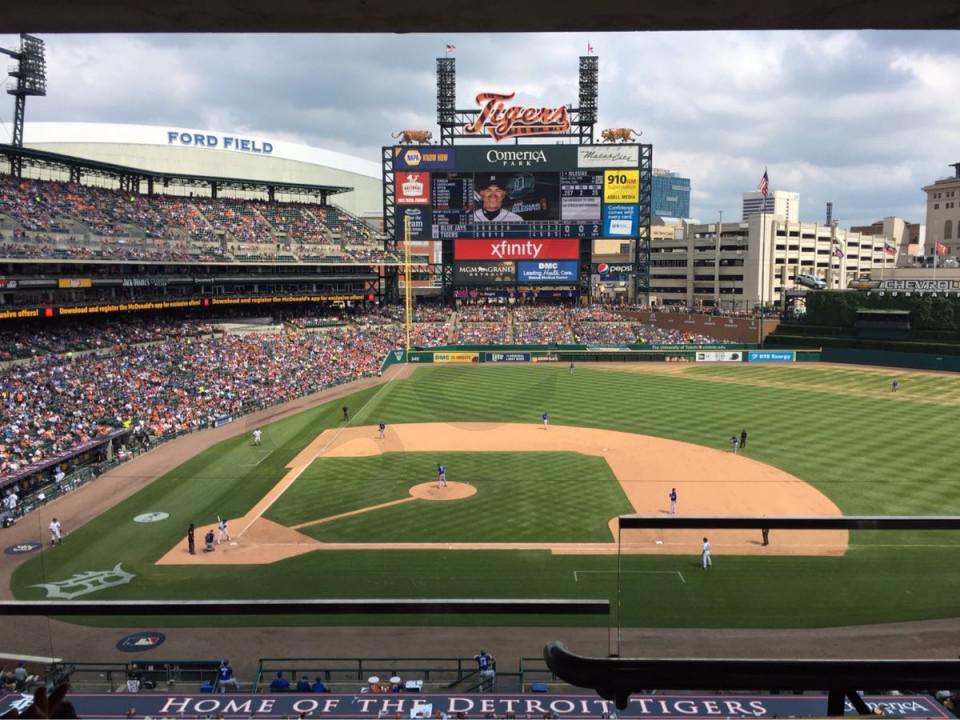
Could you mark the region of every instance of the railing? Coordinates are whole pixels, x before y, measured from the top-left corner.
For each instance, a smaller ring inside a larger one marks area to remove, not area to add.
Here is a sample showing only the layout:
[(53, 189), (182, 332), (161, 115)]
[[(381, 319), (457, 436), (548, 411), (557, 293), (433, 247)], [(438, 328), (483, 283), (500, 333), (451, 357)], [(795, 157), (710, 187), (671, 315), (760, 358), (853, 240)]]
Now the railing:
[[(142, 680), (140, 691), (170, 691), (183, 684), (188, 684), (188, 692), (197, 692), (203, 683), (208, 682), (213, 685), (216, 681), (220, 660), (153, 660), (136, 663), (136, 670)], [(50, 676), (61, 680), (68, 679), (73, 691), (79, 693), (104, 692), (127, 692), (127, 681), (135, 663), (113, 663), (78, 662), (52, 665), (50, 671)]]

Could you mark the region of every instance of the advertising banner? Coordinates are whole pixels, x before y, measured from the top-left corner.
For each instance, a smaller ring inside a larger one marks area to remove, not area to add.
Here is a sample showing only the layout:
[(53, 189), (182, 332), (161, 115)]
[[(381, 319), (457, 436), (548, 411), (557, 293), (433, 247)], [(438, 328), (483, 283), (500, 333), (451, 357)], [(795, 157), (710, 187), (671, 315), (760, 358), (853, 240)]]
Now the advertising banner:
[(579, 259), (579, 240), (575, 238), (555, 239), (468, 239), (460, 238), (455, 241), (455, 260), (510, 260)]
[(612, 238), (623, 237), (636, 237), (638, 228), (638, 205), (623, 204), (621, 205), (608, 205), (603, 207), (603, 236)]
[(499, 147), (491, 147), (487, 145), (464, 145), (457, 148), (457, 169), (461, 171), (473, 170), (477, 171), (508, 170), (512, 169), (534, 171), (559, 171), (577, 167), (577, 147), (573, 145), (522, 145)]
[(454, 284), (459, 285), (480, 285), (514, 283), (516, 279), (516, 269), (514, 261), (476, 261), (472, 262), (456, 263), (454, 270)]
[(696, 362), (742, 362), (744, 353), (738, 352), (706, 351), (708, 352), (696, 352)]
[(411, 242), (424, 242), (431, 239), (431, 207), (427, 205), (421, 206), (405, 205), (397, 208), (397, 226), (398, 240), (402, 241), (405, 236), (405, 220), (409, 217), (411, 238)]
[[(137, 695), (133, 715), (127, 712), (134, 704), (127, 693), (71, 693), (67, 696), (80, 717), (169, 717), (278, 718), (290, 717), (335, 718), (432, 717), (437, 713), (452, 717), (545, 717), (581, 719), (619, 716), (623, 719), (646, 718), (751, 718), (799, 717), (824, 718), (827, 712), (827, 695), (695, 694), (685, 695), (633, 694), (624, 710), (618, 710), (613, 702), (593, 695), (575, 694), (532, 695), (528, 694), (322, 694), (284, 693), (272, 695), (254, 694), (181, 694), (166, 692), (141, 693)], [(951, 718), (950, 714), (931, 697), (919, 695), (872, 695), (863, 697), (866, 705), (878, 715), (902, 718)], [(0, 694), (0, 715), (13, 710), (25, 716), (33, 701), (32, 693)], [(844, 708), (848, 716), (857, 714), (852, 705), (846, 701)]]
[(582, 146), (578, 147), (577, 167), (582, 168), (636, 168), (639, 163), (639, 146), (625, 146), (619, 147), (604, 145), (594, 145), (592, 146)]
[(630, 263), (593, 263), (591, 270), (591, 274), (598, 276), (599, 280), (604, 282), (615, 281), (622, 281), (626, 279), (628, 275), (634, 271), (634, 266)]
[(451, 147), (423, 146), (416, 146), (412, 147), (394, 147), (394, 170), (452, 170), (455, 166), (455, 148)]
[(412, 363), (433, 363), (433, 354), (428, 352), (410, 352), (407, 357), (407, 362)]
[(639, 203), (640, 184), (639, 179), (639, 170), (619, 169), (605, 171), (604, 184), (604, 203)]
[(747, 362), (795, 362), (795, 351), (749, 351), (747, 354)]
[(396, 201), (397, 205), (416, 204), (430, 204), (430, 174), (426, 172), (395, 172)]
[(502, 363), (529, 362), (531, 361), (531, 354), (527, 352), (501, 352), (499, 353), (485, 353), (484, 360), (488, 362)]
[(84, 288), (88, 288), (92, 287), (92, 278), (58, 278), (58, 287), (62, 289)]
[(433, 363), (479, 363), (479, 352), (433, 352)]
[(518, 263), (517, 279), (519, 283), (576, 283), (578, 276), (578, 261), (546, 261), (538, 262), (522, 261)]

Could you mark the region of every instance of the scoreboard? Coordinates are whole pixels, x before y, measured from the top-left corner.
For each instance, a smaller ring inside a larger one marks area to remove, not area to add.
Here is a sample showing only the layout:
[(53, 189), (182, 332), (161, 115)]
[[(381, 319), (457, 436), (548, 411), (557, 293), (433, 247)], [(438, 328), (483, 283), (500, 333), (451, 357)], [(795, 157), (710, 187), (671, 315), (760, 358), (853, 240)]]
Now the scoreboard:
[[(639, 145), (520, 145), (508, 146), (466, 145), (462, 146), (397, 146), (392, 149), (396, 240), (402, 241), (408, 218), (412, 241), (447, 241), (454, 245), (455, 284), (576, 284), (579, 271), (579, 239), (638, 237), (640, 190)], [(529, 249), (520, 248), (528, 240)]]

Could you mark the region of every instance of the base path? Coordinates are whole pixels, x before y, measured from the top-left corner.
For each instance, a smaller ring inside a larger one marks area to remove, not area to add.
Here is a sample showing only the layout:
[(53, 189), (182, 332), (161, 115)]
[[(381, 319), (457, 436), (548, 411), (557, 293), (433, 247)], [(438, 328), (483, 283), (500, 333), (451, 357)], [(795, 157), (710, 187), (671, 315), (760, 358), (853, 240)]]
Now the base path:
[[(617, 554), (617, 517), (610, 518), (611, 540), (603, 543), (322, 543), (302, 533), (262, 518), (266, 511), (317, 457), (363, 457), (389, 452), (573, 452), (604, 457), (637, 514), (668, 514), (670, 489), (678, 491), (677, 515), (800, 515), (841, 516), (840, 509), (814, 487), (782, 471), (739, 454), (676, 441), (628, 433), (578, 427), (491, 423), (414, 423), (388, 426), (385, 439), (378, 438), (376, 427), (337, 428), (323, 432), (290, 462), (287, 474), (243, 518), (231, 519), (231, 528), (240, 535), (212, 553), (188, 554), (185, 540), (162, 557), (157, 564), (261, 564), (320, 550), (457, 550), (498, 549), (547, 550), (556, 554)], [(713, 530), (709, 533), (714, 554), (840, 556), (848, 549), (847, 531), (780, 531), (771, 533), (771, 545), (762, 546), (759, 530)], [(619, 551), (631, 554), (689, 554), (699, 552), (704, 530), (624, 530)], [(411, 488), (412, 497), (393, 502), (452, 499), (470, 502), (467, 489), (451, 482), (448, 489)], [(385, 506), (381, 504), (350, 513), (370, 512)], [(297, 527), (329, 521), (323, 517)]]

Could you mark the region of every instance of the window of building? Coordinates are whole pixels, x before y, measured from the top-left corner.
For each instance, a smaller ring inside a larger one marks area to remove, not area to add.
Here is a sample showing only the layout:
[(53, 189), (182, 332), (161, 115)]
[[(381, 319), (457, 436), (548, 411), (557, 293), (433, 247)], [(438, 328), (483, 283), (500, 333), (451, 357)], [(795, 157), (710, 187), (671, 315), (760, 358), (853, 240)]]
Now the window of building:
[(934, 203), (933, 209), (936, 210), (940, 209), (939, 208), (939, 203)]
[(944, 225), (944, 232), (943, 236), (945, 240), (952, 239), (953, 235), (953, 225), (951, 220), (947, 220)]

